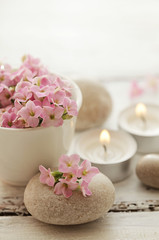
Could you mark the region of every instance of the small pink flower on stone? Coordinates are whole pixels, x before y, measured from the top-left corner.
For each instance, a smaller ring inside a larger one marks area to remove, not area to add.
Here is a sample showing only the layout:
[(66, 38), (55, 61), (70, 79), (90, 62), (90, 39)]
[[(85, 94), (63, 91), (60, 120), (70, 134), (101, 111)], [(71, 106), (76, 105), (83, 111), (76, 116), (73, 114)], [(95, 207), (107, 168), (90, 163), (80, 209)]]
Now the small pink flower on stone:
[(68, 98), (65, 98), (63, 102), (63, 105), (66, 110), (68, 114), (69, 115), (73, 116), (77, 116), (78, 112), (77, 111), (77, 105), (75, 101)]
[(99, 173), (99, 172), (98, 168), (94, 167), (91, 167), (91, 163), (87, 160), (84, 160), (81, 164), (79, 169), (78, 172), (78, 177), (82, 177), (82, 179), (88, 183), (89, 183), (94, 176)]
[(63, 178), (64, 176), (66, 180), (69, 181), (75, 182), (78, 181), (76, 174), (76, 173), (78, 169), (74, 169), (73, 172), (65, 173), (63, 173)]
[(58, 168), (60, 172), (66, 173), (70, 173), (71, 172), (75, 174), (77, 174), (78, 170), (78, 163), (80, 162), (80, 158), (79, 155), (75, 154), (70, 155), (72, 156), (62, 155), (59, 159), (59, 168)]
[(72, 190), (73, 190), (77, 189), (78, 185), (78, 183), (70, 181), (68, 181), (65, 179), (59, 179), (59, 182), (55, 185), (54, 192), (54, 193), (58, 195), (62, 195), (62, 194), (67, 198), (71, 197), (72, 195)]
[(55, 182), (55, 180), (53, 176), (52, 177), (50, 167), (48, 170), (44, 167), (41, 165), (40, 164), (39, 169), (41, 173), (40, 178), (40, 182), (44, 184), (47, 184), (49, 186), (54, 186)]
[(14, 123), (15, 120), (17, 116), (16, 115), (14, 112), (8, 113), (9, 112), (5, 112), (2, 117), (2, 127), (12, 128), (16, 128), (15, 124)]
[(82, 181), (80, 188), (84, 197), (92, 195), (92, 193), (88, 187), (88, 183), (86, 181)]
[(42, 112), (42, 108), (40, 106), (36, 106), (33, 102), (29, 100), (26, 104), (26, 106), (20, 109), (21, 110), (17, 113), (29, 124), (30, 127), (37, 127), (39, 123), (39, 121), (38, 116), (39, 118)]

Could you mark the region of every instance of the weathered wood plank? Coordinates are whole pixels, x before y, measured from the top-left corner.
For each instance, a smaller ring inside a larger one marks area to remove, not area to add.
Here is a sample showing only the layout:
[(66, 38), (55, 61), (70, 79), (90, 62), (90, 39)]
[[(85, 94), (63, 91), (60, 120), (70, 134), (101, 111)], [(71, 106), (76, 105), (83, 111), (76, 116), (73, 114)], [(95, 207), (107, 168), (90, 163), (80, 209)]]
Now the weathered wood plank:
[[(110, 212), (131, 212), (150, 211), (159, 211), (159, 200), (148, 200), (144, 201), (124, 201), (118, 202), (116, 201), (110, 210)], [(23, 202), (23, 197), (6, 197), (4, 198), (0, 198), (0, 216), (17, 216), (21, 215), (24, 216), (28, 216), (30, 215), (26, 209)]]
[(45, 224), (36, 220), (31, 217), (0, 217), (0, 240), (22, 240), (20, 239), (27, 240), (33, 239), (36, 240), (58, 240), (98, 240), (134, 240), (138, 239), (143, 240), (155, 240), (159, 239), (159, 212), (146, 213), (140, 212), (142, 213), (109, 213), (103, 217), (91, 223), (75, 226), (58, 226)]

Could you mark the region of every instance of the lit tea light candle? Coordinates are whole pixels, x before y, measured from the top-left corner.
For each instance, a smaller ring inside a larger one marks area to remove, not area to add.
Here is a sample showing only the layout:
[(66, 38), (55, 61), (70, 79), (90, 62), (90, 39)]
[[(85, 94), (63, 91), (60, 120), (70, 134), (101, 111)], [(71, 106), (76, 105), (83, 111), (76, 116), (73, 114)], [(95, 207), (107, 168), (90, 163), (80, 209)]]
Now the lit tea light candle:
[(5, 68), (4, 65), (1, 65), (0, 68), (2, 70), (6, 69)]
[(102, 130), (100, 134), (100, 138), (99, 138), (102, 145), (106, 154), (107, 151), (107, 146), (110, 142), (110, 136), (109, 132), (105, 129), (103, 130)]
[(140, 118), (143, 123), (146, 124), (146, 118), (147, 110), (146, 105), (142, 103), (138, 103), (135, 108), (135, 110), (136, 116)]
[(145, 153), (154, 152), (158, 152), (159, 150), (159, 106), (156, 105), (139, 103), (137, 105), (133, 105), (129, 107), (121, 112), (119, 117), (118, 124), (120, 128), (121, 129), (131, 134), (136, 140), (138, 144), (138, 151), (141, 152)]
[[(107, 175), (113, 182), (119, 181), (123, 179), (129, 175), (131, 171), (131, 157), (135, 154), (137, 147), (135, 140), (128, 134), (122, 131), (118, 131), (102, 129), (92, 129), (78, 134), (73, 143), (71, 148), (70, 153), (77, 153), (84, 159), (88, 159), (94, 166), (98, 167), (100, 171)], [(102, 152), (102, 146), (105, 149)]]

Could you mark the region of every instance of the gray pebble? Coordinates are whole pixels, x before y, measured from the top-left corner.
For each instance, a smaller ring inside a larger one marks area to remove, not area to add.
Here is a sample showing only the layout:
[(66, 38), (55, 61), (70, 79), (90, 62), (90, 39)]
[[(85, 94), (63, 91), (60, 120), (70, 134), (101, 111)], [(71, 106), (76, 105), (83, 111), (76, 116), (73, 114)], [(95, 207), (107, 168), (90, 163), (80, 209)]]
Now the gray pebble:
[(80, 81), (76, 81), (77, 85), (79, 86), (82, 93), (83, 98), (83, 102), (77, 118), (76, 126), (76, 130), (81, 131), (81, 130), (85, 130), (94, 127), (101, 126), (106, 120), (109, 116), (112, 109), (112, 100), (108, 92), (104, 86), (98, 83), (92, 81), (84, 80), (78, 80)]
[(159, 154), (147, 154), (138, 161), (136, 168), (136, 173), (138, 177), (144, 184), (155, 188), (159, 188)]
[(43, 222), (51, 224), (60, 225), (70, 225), (86, 223), (97, 219), (109, 210), (112, 205), (114, 201), (115, 195), (115, 190), (113, 185), (111, 181), (103, 174), (100, 173), (94, 176), (89, 186), (89, 187), (92, 192), (92, 196), (84, 197), (80, 191), (73, 191), (73, 195), (67, 199), (62, 195), (54, 195), (53, 188), (46, 185), (40, 183), (39, 178), (39, 174), (35, 175), (30, 181), (27, 186), (25, 190), (24, 197), (24, 202), (26, 207), (32, 216), (37, 219)]

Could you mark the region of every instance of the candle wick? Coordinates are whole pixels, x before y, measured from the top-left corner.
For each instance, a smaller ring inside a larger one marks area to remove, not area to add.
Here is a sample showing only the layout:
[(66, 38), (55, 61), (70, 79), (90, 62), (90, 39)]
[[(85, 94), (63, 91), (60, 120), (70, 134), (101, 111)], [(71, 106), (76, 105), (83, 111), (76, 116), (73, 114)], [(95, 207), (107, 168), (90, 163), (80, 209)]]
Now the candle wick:
[(106, 145), (103, 145), (103, 146), (105, 153), (107, 152), (107, 148)]
[(140, 117), (144, 125), (145, 128), (147, 124), (147, 122), (145, 116), (142, 116)]

